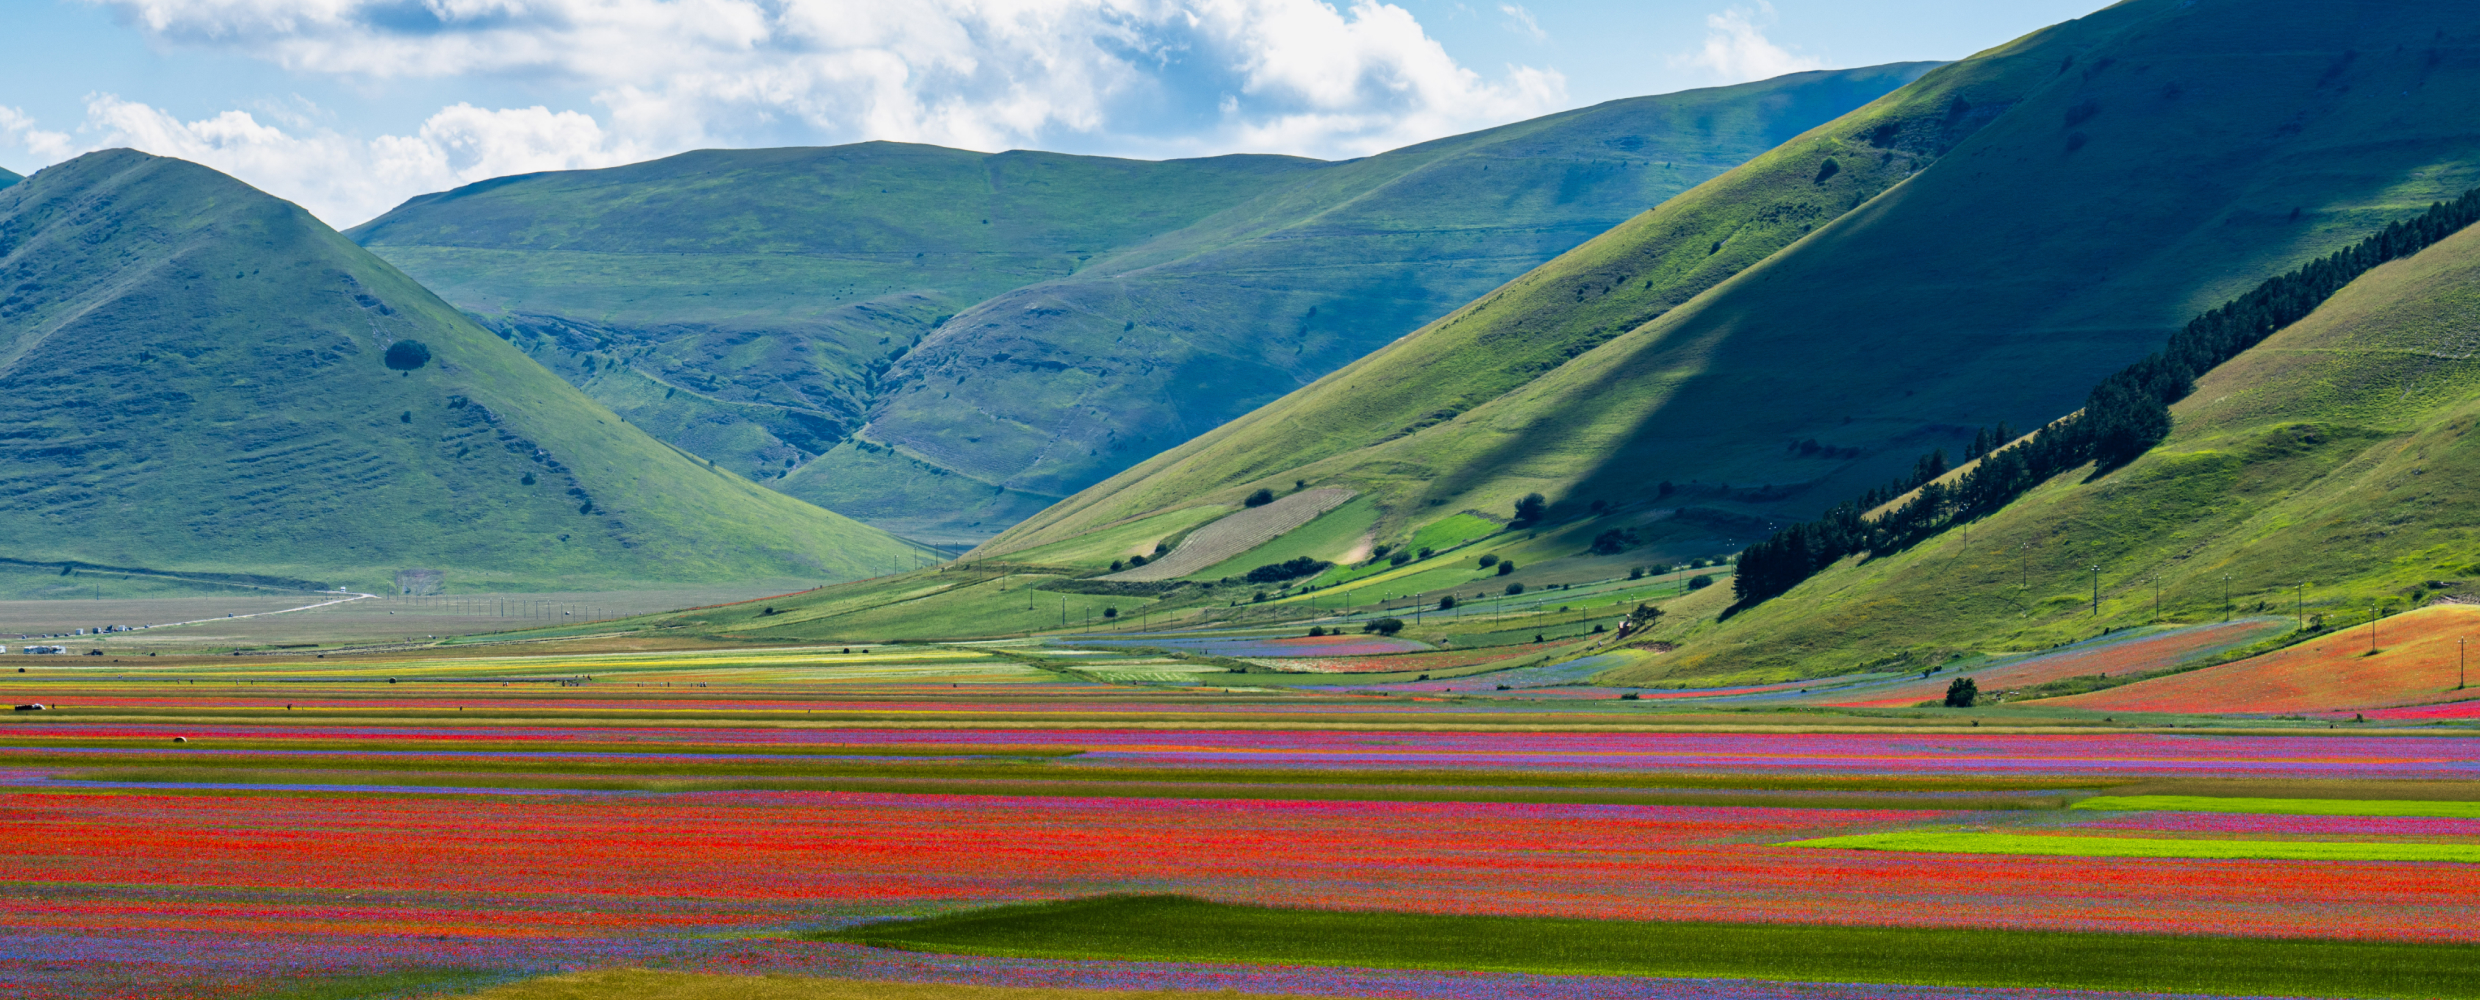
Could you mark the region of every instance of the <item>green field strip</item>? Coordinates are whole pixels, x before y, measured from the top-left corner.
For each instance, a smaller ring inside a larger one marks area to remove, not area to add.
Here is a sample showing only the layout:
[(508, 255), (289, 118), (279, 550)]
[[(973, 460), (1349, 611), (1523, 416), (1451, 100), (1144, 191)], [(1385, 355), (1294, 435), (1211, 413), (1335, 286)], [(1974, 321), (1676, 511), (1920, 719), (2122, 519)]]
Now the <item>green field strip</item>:
[(2094, 810), (2129, 811), (2133, 810), (2308, 815), (2417, 817), (2480, 819), (2480, 802), (2428, 801), (2369, 799), (2302, 799), (2147, 795), (2139, 796), (2099, 796), (2077, 802), (2071, 808)]
[(1484, 971), (2260, 995), (2358, 997), (2480, 997), (2480, 948), (2457, 944), (2211, 937), (2021, 930), (1608, 921), (1582, 919), (1305, 910), (1230, 905), (1172, 896), (1119, 896), (985, 909), (915, 921), (842, 929), (813, 937), (916, 951), (1016, 957), (1293, 964)]
[(1970, 832), (1914, 832), (1847, 836), (1789, 842), (1782, 846), (1930, 853), (2235, 860), (2240, 859), (2480, 863), (2480, 844), (2386, 843), (2051, 836)]

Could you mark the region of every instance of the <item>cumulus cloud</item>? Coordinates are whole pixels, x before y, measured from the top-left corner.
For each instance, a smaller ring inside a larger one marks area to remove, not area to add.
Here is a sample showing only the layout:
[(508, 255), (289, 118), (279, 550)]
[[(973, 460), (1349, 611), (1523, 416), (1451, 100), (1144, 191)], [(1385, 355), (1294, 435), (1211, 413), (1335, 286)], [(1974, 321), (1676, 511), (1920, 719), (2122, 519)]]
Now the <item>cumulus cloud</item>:
[(345, 227), (377, 215), (411, 195), (512, 173), (604, 166), (644, 158), (644, 152), (606, 135), (589, 115), (542, 108), (487, 110), (461, 104), (436, 112), (412, 135), (360, 139), (304, 125), (298, 116), (286, 123), (268, 123), (247, 111), (229, 110), (208, 118), (186, 121), (152, 106), (106, 93), (88, 98), (85, 119), (74, 134), (36, 130), (27, 117), (0, 107), (0, 129), (45, 160), (58, 160), (99, 148), (128, 147), (208, 165), (297, 203), (332, 224)]
[(62, 132), (36, 129), (35, 120), (17, 108), (0, 105), (0, 135), (5, 135), (10, 144), (23, 147), (37, 157), (47, 161), (61, 159), (76, 151), (76, 145), (69, 135)]
[(189, 123), (114, 97), (94, 100), (76, 144), (88, 149), (110, 137), (225, 168), (339, 222), (444, 184), (518, 171), (606, 164), (704, 146), (815, 144), (887, 138), (987, 150), (1026, 147), (1144, 156), (1279, 152), (1325, 157), (1355, 156), (1546, 112), (1565, 102), (1565, 81), (1554, 71), (1512, 65), (1489, 77), (1458, 64), (1403, 7), (1366, 0), (938, 0), (85, 0), (114, 10), (159, 42), (239, 51), (305, 74), (378, 85), (407, 78), (548, 81), (592, 94), (592, 110), (444, 108), (413, 134), (362, 140), (299, 124), (272, 125), (240, 110)]
[(1736, 5), (1706, 18), (1708, 33), (1700, 50), (1674, 59), (1674, 63), (1706, 68), (1728, 82), (1736, 83), (1770, 78), (1784, 74), (1825, 68), (1820, 60), (1793, 52), (1769, 40), (1764, 32), (1777, 18), (1771, 3), (1761, 0), (1753, 7)]

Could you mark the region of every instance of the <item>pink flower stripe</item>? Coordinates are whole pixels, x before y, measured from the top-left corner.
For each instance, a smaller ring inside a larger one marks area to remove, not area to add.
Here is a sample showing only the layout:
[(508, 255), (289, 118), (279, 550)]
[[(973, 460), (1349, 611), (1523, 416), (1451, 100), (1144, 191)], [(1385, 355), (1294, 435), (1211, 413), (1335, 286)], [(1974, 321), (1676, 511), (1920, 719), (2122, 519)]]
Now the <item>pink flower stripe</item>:
[(2251, 659), (2058, 700), (2050, 703), (2098, 710), (2215, 713), (2352, 714), (2368, 710), (2469, 700), (2472, 690), (2457, 690), (2458, 640), (2480, 636), (2480, 607), (2440, 604), (2377, 621), (2372, 634), (2377, 653), (2371, 656), (2372, 632), (2367, 625), (2348, 628)]
[(2285, 621), (2257, 619), (2206, 625), (2110, 641), (2081, 644), (2076, 648), (2035, 656), (1992, 667), (1939, 674), (1888, 689), (1873, 686), (1818, 699), (1821, 703), (1849, 707), (1902, 707), (1940, 698), (1956, 676), (1971, 676), (1981, 691), (1990, 694), (2071, 677), (2139, 673), (2172, 666), (2274, 635), (2288, 626)]
[(1291, 670), (1324, 673), (1367, 673), (1423, 671), (1459, 668), (1527, 656), (1560, 645), (1555, 643), (1528, 644), (1420, 653), (1340, 657), (1286, 658), (1275, 657), (1251, 658), (1249, 662)]

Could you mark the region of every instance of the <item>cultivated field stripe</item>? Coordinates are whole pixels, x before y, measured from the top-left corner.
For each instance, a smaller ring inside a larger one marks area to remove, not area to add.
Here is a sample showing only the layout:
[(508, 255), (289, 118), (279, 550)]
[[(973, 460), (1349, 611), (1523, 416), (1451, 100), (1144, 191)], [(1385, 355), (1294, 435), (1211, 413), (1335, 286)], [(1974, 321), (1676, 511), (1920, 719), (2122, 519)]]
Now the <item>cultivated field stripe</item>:
[(2480, 863), (2480, 844), (2321, 842), (2051, 836), (1965, 832), (1927, 832), (1859, 835), (1794, 841), (1783, 846), (1904, 852), (2104, 857)]

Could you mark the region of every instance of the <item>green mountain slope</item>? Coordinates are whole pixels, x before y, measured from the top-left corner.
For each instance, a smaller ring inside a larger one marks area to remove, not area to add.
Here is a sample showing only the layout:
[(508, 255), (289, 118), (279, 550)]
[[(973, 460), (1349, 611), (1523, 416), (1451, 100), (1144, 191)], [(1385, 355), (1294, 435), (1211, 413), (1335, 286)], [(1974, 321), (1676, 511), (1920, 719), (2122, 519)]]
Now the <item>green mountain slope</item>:
[(1300, 481), (1367, 490), (1388, 507), (1379, 540), (1466, 508), (1503, 512), (1526, 491), (1552, 496), (1554, 519), (1583, 515), (1589, 504), (1682, 509), (1718, 551), (1737, 548), (1785, 517), (1806, 516), (1892, 477), (1934, 446), (1961, 447), (1979, 425), (2035, 426), (2072, 408), (2099, 377), (2147, 352), (2202, 306), (2472, 184), (2480, 154), (2480, 35), (2447, 4), (2129, 1), (1949, 65), (1594, 240), (1357, 364), (1064, 502), (989, 544), (993, 552), (1053, 542), (1106, 524)]
[(1654, 203), (1919, 75), (1927, 63), (1827, 73), (1603, 105), (1341, 164), (1257, 155), (1156, 163), (1018, 151), (994, 155), (879, 142), (832, 148), (699, 152), (634, 166), (499, 179), (412, 201), (350, 234), (644, 429), (778, 489), (925, 539), (973, 543), (1078, 488), (1311, 380)]
[(302, 210), (196, 164), (116, 149), (53, 166), (0, 195), (0, 374), (12, 387), (0, 407), (0, 531), (7, 559), (272, 576), (368, 588), (386, 586), (399, 569), (438, 569), (451, 589), (624, 587), (681, 581), (849, 579), (919, 564), (917, 547), (703, 464), (644, 435)]
[[(930, 482), (955, 493), (969, 515), (915, 528), (973, 539), (1308, 383), (1537, 264), (1783, 141), (1917, 77), (1929, 63), (1797, 74), (1757, 83), (1616, 101), (1333, 165), (1066, 277), (1013, 290), (958, 315), (891, 368), (861, 438), (959, 475)], [(887, 476), (893, 456), (848, 445), (785, 483), (784, 489), (858, 516), (900, 517), (925, 507), (918, 475)]]
[(15, 184), (23, 180), (23, 177), (4, 168), (0, 168), (0, 188), (4, 188)]
[(2469, 437), (2480, 416), (2480, 227), (2361, 277), (2312, 314), (2198, 380), (2194, 393), (2172, 408), (2175, 428), (2169, 440), (2125, 467), (2093, 479), (2089, 467), (2060, 476), (1995, 514), (1883, 559), (1846, 561), (1771, 601), (1684, 634), (1684, 648), (1637, 669), (1639, 677), (1724, 673), (1775, 676), (1845, 671), (1862, 661), (1939, 662), (1956, 651), (2035, 648), (2113, 628), (2241, 614), (2307, 612), (2347, 626), (2377, 604), (2399, 610), (2439, 595), (2480, 595), (2480, 445)]
[(1158, 163), (1022, 151), (994, 154), (873, 141), (844, 147), (701, 151), (623, 167), (501, 178), (418, 198), (348, 233), (643, 429), (744, 476), (771, 484), (846, 438), (864, 422), (886, 368), (947, 317), (1001, 291), (1072, 273), (1094, 256), (1179, 227), (1321, 164), (1292, 157), (1240, 156)]

